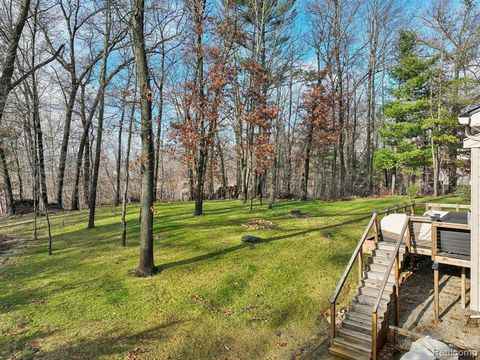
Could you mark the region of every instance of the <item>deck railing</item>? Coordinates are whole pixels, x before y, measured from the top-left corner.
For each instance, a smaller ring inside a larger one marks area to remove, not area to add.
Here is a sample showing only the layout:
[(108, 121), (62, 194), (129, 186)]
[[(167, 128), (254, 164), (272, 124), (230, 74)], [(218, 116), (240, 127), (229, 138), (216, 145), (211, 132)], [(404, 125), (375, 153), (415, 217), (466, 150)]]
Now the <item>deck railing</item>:
[(386, 271), (375, 302), (372, 309), (372, 359), (377, 360), (378, 356), (378, 333), (377, 329), (378, 319), (378, 308), (380, 303), (393, 267), (394, 269), (394, 289), (393, 293), (395, 298), (395, 320), (397, 327), (399, 322), (399, 280), (400, 270), (399, 266), (400, 262), (399, 259), (400, 247), (406, 235), (407, 246), (410, 250), (411, 244), (410, 245), (411, 238), (409, 232), (409, 216), (407, 216), (400, 232), (399, 238), (396, 243), (391, 261), (390, 262)]
[(471, 206), (470, 205), (462, 204), (450, 204), (440, 203), (426, 202), (425, 205), (425, 209), (426, 211), (433, 210), (440, 210), (440, 211), (444, 209), (455, 209), (457, 213), (458, 212), (462, 209), (470, 210)]

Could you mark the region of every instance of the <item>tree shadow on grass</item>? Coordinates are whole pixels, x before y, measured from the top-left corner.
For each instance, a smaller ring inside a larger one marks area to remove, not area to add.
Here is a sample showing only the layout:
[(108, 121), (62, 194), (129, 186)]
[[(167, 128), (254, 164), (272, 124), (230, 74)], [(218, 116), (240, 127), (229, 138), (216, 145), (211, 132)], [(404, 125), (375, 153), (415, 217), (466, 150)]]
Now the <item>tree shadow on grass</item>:
[(56, 330), (48, 331), (37, 331), (26, 335), (18, 334), (14, 331), (10, 331), (9, 326), (1, 329), (3, 338), (0, 344), (5, 346), (0, 347), (0, 358), (5, 354), (5, 359), (37, 359), (36, 355), (41, 346), (42, 340), (51, 336), (57, 332)]
[(246, 248), (252, 248), (277, 241), (299, 236), (305, 235), (322, 230), (331, 230), (335, 228), (352, 224), (357, 222), (362, 219), (355, 218), (351, 220), (336, 224), (304, 230), (293, 233), (289, 233), (264, 239), (260, 242), (255, 244), (246, 244), (244, 243), (230, 247), (187, 259), (171, 262), (157, 266), (160, 272), (174, 267), (193, 264), (202, 261), (226, 255), (233, 252)]
[(131, 356), (127, 358), (138, 358), (134, 355), (148, 358), (148, 352), (142, 355), (145, 350), (142, 346), (147, 346), (151, 341), (160, 342), (165, 342), (168, 337), (168, 333), (171, 329), (184, 323), (187, 320), (175, 320), (151, 327), (145, 330), (130, 334), (119, 335), (114, 332), (110, 332), (106, 333), (102, 336), (94, 338), (82, 338), (77, 341), (61, 345), (51, 350), (41, 352), (42, 358), (49, 359), (57, 359), (61, 360), (78, 358), (79, 359), (93, 359), (105, 356), (118, 358), (122, 355)]

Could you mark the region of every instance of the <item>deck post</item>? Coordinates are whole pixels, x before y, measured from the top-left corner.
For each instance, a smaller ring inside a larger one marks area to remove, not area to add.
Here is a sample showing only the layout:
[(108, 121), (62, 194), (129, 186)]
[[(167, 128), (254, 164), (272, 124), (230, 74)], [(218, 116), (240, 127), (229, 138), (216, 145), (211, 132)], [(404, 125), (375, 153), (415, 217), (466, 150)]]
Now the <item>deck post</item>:
[(374, 224), (375, 242), (378, 243), (379, 241), (379, 229), (378, 214), (378, 210), (375, 210), (375, 219)]
[(377, 351), (377, 340), (378, 336), (377, 327), (377, 312), (375, 311), (373, 312), (372, 313), (372, 360), (377, 360), (378, 356)]
[(440, 308), (439, 303), (439, 264), (435, 262), (432, 267), (434, 271), (434, 324), (438, 324), (440, 320), (439, 317)]
[(412, 215), (415, 215), (415, 202), (413, 202), (415, 201), (411, 202), (410, 206)]
[(394, 273), (394, 277), (395, 287), (394, 291), (395, 301), (395, 325), (398, 326), (400, 321), (400, 312), (399, 291), (399, 252), (397, 252), (395, 256)]
[(335, 303), (331, 303), (330, 320), (331, 320), (330, 329), (330, 345), (333, 345), (334, 337), (335, 339), (336, 326), (335, 321), (336, 323), (336, 307)]
[(435, 223), (433, 220), (432, 224), (431, 233), (431, 257), (433, 262), (435, 262), (435, 259), (437, 247), (437, 228)]
[(462, 309), (465, 309), (466, 307), (466, 269), (467, 268), (463, 267), (461, 269), (461, 305)]

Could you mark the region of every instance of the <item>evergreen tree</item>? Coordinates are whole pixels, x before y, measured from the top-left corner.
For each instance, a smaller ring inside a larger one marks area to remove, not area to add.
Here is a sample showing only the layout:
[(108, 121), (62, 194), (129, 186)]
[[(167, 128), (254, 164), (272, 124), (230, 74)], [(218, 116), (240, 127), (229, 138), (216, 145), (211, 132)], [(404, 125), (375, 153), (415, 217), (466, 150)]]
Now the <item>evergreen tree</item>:
[(376, 151), (374, 162), (376, 168), (391, 174), (391, 182), (392, 194), (396, 190), (397, 174), (401, 174), (408, 185), (415, 181), (415, 176), (431, 163), (428, 137), (424, 129), (425, 119), (429, 118), (429, 103), (431, 68), (435, 61), (432, 57), (422, 57), (417, 41), (416, 33), (401, 30), (397, 47), (397, 62), (389, 74), (394, 84), (389, 91), (392, 98), (385, 104), (384, 113), (386, 120), (384, 127), (380, 132), (384, 147)]

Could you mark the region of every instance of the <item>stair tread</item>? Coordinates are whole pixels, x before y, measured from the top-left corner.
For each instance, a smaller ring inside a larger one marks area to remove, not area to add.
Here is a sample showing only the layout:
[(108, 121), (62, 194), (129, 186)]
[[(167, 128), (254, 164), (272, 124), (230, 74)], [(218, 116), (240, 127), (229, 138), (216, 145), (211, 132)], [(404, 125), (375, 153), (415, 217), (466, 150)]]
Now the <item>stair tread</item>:
[(354, 349), (354, 350), (367, 353), (371, 353), (371, 346), (364, 344), (359, 343), (344, 337), (340, 334), (334, 338), (334, 343), (338, 343), (348, 348)]
[(357, 360), (370, 360), (370, 354), (367, 354), (363, 352), (354, 351), (346, 348), (341, 345), (337, 344), (333, 344), (329, 349), (330, 353), (337, 356), (348, 359)]
[(346, 336), (355, 338), (365, 342), (371, 343), (372, 339), (372, 336), (367, 334), (363, 333), (350, 329), (344, 328), (343, 327), (338, 330), (338, 333)]
[[(366, 271), (367, 278), (380, 280), (384, 281), (383, 280), (385, 276), (385, 272), (378, 272), (374, 270), (370, 270)], [(392, 268), (392, 272), (388, 277), (389, 281), (386, 282), (390, 282), (393, 284), (393, 279), (394, 277), (393, 270)], [(370, 276), (370, 277), (367, 276), (371, 275)], [(390, 281), (391, 279), (392, 281)]]
[[(395, 249), (381, 248), (377, 248), (373, 250), (375, 254), (373, 255), (380, 255), (386, 257), (392, 257), (394, 254)], [(399, 250), (399, 254), (402, 255), (404, 255), (406, 251), (402, 246)]]
[[(372, 266), (384, 268), (386, 270), (388, 268), (389, 264), (381, 263), (374, 263), (376, 262), (368, 264), (368, 266)], [(373, 258), (374, 260), (377, 258)]]
[(375, 264), (387, 265), (391, 263), (389, 262), (393, 259), (383, 256), (372, 256), (372, 258), (371, 258), (374, 264), (376, 260), (378, 262)]
[[(352, 301), (352, 303), (355, 303), (361, 305), (367, 305), (371, 307), (374, 305), (377, 299), (376, 297), (372, 297), (363, 295), (360, 295), (355, 297)], [(385, 299), (381, 298), (381, 300), (379, 303), (379, 308), (386, 308), (389, 302)]]
[[(345, 323), (345, 325), (350, 325), (356, 327), (361, 328), (365, 330), (371, 331), (372, 327), (371, 318), (369, 319), (364, 319), (367, 320), (371, 320), (367, 322), (364, 322), (357, 320), (354, 318), (345, 318), (342, 322), (342, 327)], [(380, 328), (380, 326), (377, 327)]]
[[(362, 282), (366, 284), (371, 285), (374, 287), (380, 287), (381, 283), (382, 282), (378, 279), (368, 278), (364, 278), (363, 277)], [(393, 282), (388, 282), (387, 280), (387, 284), (386, 287), (390, 287), (393, 288), (394, 284)]]
[[(356, 310), (351, 310), (346, 313), (347, 318), (354, 318), (363, 320), (368, 321), (369, 324), (371, 324), (371, 313), (369, 314), (367, 314), (355, 311)], [(384, 317), (383, 314), (377, 314), (379, 318), (383, 318)]]
[[(357, 294), (359, 295), (364, 294), (368, 296), (376, 297), (378, 294), (380, 289), (378, 288), (370, 287), (362, 285), (357, 288)], [(382, 295), (382, 298), (390, 299), (390, 295), (391, 293), (390, 289), (385, 289), (385, 290)]]
[[(358, 312), (362, 312), (366, 314), (370, 314), (372, 313), (373, 305), (367, 305), (354, 302), (353, 303), (352, 301), (351, 306), (353, 310), (358, 310)], [(381, 313), (382, 314), (384, 314), (387, 310), (387, 308), (382, 306), (382, 304), (380, 304), (377, 310), (377, 315)]]

